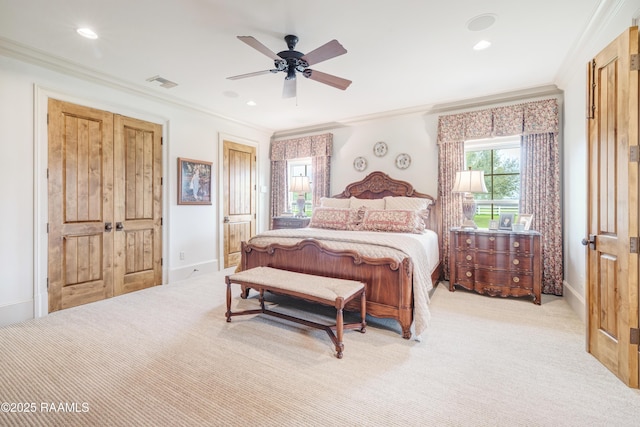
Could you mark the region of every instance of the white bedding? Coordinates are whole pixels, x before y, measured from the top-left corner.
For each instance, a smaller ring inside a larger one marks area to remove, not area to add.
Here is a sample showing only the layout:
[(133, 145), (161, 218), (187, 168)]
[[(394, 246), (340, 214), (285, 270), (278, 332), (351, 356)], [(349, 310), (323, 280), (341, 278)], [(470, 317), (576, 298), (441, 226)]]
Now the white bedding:
[(267, 231), (250, 239), (249, 243), (263, 247), (273, 243), (292, 245), (306, 238), (313, 238), (320, 241), (326, 246), (334, 250), (354, 250), (364, 256), (376, 258), (390, 258), (399, 261), (409, 256), (413, 263), (414, 323), (412, 327), (416, 340), (428, 326), (430, 315), (428, 307), (429, 299), (428, 293), (433, 287), (431, 274), (438, 264), (439, 257), (438, 246), (438, 238), (435, 232), (428, 230), (423, 234), (357, 231), (336, 230), (313, 228), (302, 228), (300, 229), (283, 229)]

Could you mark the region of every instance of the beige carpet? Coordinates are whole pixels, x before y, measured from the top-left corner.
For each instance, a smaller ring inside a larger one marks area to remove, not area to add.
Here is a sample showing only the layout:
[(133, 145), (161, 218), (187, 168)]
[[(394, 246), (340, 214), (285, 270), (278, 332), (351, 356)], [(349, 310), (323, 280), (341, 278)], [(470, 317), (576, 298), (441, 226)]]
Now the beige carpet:
[[(545, 296), (541, 307), (527, 300), (491, 298), (461, 291), (451, 293), (442, 285), (437, 288), (431, 302), (432, 322), (421, 342), (402, 340), (395, 322), (371, 320), (366, 334), (346, 331), (344, 359), (338, 361), (327, 333), (267, 316), (243, 316), (224, 322), (224, 275), (217, 274), (159, 287), (52, 314), (45, 318), (0, 329), (0, 426), (178, 426), (183, 425), (270, 426), (636, 426), (640, 415), (640, 392), (627, 388), (584, 350), (584, 327), (561, 298)], [(241, 300), (234, 298), (234, 304), (257, 305), (257, 299)], [(331, 315), (331, 310), (316, 310), (315, 317)], [(30, 414), (4, 411), (34, 409)]]

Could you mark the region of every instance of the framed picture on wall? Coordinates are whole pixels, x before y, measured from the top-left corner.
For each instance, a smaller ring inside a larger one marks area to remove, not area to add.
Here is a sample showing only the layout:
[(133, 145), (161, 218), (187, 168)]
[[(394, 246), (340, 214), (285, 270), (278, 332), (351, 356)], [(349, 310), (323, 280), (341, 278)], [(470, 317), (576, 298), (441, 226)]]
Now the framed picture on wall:
[(208, 162), (184, 158), (178, 158), (178, 205), (212, 205), (211, 194), (212, 162)]

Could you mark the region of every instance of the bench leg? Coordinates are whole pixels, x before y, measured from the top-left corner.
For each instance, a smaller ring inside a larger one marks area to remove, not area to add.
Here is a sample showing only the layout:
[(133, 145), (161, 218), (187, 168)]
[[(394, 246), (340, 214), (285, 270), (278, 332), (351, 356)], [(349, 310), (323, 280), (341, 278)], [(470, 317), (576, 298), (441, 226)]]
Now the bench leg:
[(360, 332), (365, 334), (366, 330), (366, 296), (364, 288), (361, 295), (361, 327)]
[(226, 321), (229, 322), (231, 321), (231, 309), (230, 311), (231, 305), (231, 285), (230, 281), (227, 277), (226, 279), (226, 283), (227, 287), (226, 292), (226, 304), (227, 308), (226, 315)]
[(343, 342), (343, 332), (344, 324), (343, 311), (342, 307), (337, 308), (336, 323), (336, 332), (337, 340), (336, 344), (337, 358), (341, 359), (343, 356), (344, 345)]

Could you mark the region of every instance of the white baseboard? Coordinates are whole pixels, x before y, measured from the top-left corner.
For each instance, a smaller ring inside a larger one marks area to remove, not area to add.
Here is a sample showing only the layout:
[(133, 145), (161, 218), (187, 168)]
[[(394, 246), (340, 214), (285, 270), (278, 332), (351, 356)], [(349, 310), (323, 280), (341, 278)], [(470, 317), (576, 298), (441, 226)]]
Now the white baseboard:
[(217, 260), (208, 262), (188, 265), (175, 269), (169, 271), (168, 283), (171, 283), (193, 277), (197, 275), (214, 273), (218, 272), (218, 264)]
[(578, 293), (576, 291), (567, 281), (563, 281), (563, 297), (573, 310), (576, 313), (583, 323), (586, 322), (586, 305), (584, 297)]
[(34, 304), (32, 300), (0, 307), (0, 327), (20, 322), (34, 318)]

